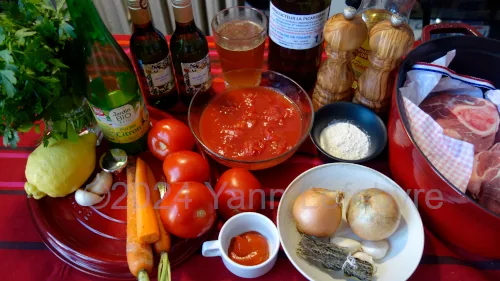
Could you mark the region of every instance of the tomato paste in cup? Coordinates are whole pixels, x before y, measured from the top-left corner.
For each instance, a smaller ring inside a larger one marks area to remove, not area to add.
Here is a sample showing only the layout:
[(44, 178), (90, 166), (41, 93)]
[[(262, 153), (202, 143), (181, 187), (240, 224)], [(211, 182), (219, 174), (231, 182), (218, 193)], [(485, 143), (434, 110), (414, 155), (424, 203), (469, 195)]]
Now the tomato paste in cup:
[(210, 150), (225, 157), (240, 160), (265, 160), (279, 156), (293, 148), (299, 140), (301, 135), (301, 113), (295, 104), (285, 96), (269, 88), (263, 87), (244, 87), (229, 89), (212, 99), (202, 113), (200, 123), (200, 135), (203, 142)]
[(247, 266), (252, 266), (260, 264), (266, 261), (269, 257), (269, 248), (267, 240), (263, 235), (255, 231), (250, 231), (239, 235), (232, 238), (228, 251), (230, 259), (239, 264)]

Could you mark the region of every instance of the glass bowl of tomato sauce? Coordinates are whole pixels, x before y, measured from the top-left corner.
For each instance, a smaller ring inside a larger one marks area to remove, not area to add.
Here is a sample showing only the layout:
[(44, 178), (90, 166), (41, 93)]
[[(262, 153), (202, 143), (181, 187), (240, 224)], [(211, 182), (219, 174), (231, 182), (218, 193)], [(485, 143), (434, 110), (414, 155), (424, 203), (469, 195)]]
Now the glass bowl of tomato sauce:
[(312, 127), (314, 112), (311, 100), (307, 92), (291, 79), (276, 72), (258, 69), (241, 69), (227, 72), (214, 77), (211, 89), (197, 92), (191, 101), (188, 112), (188, 122), (194, 136), (204, 151), (216, 161), (226, 166), (244, 168), (250, 170), (266, 169), (282, 163), (294, 154), (307, 137)]

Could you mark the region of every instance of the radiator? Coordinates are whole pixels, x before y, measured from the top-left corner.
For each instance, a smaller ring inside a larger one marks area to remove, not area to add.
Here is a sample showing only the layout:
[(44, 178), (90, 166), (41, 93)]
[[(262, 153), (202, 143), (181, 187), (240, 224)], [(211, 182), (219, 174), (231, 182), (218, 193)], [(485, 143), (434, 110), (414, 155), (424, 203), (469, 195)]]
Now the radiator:
[[(127, 7), (126, 0), (93, 0), (101, 16), (111, 33), (116, 34), (131, 34), (131, 22)], [(206, 34), (211, 35), (212, 33), (210, 26), (210, 22), (217, 12), (227, 7), (242, 5), (244, 1), (238, 0), (192, 0), (193, 9), (195, 21), (198, 27)], [(172, 8), (169, 0), (149, 0), (149, 4), (153, 20), (155, 27), (161, 31), (164, 35), (171, 34), (175, 28), (175, 23)]]

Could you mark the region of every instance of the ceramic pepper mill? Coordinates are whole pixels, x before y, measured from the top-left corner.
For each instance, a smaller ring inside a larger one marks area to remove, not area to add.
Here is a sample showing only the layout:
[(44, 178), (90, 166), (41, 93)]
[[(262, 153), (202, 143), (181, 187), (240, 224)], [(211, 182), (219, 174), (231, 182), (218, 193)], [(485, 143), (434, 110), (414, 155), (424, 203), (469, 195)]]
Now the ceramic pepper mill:
[(369, 57), (370, 65), (360, 77), (358, 83), (358, 87), (355, 92), (354, 102), (359, 103), (370, 108), (381, 115), (387, 114), (390, 104), (394, 77), (391, 73), (400, 63), (402, 58), (410, 49), (414, 42), (414, 35), (412, 30), (400, 15), (394, 14), (390, 19), (379, 22), (369, 31), (369, 43), (371, 50)]
[(359, 48), (367, 38), (368, 30), (366, 24), (360, 15), (355, 15), (357, 10), (352, 7), (346, 7), (343, 12), (335, 15), (330, 18), (325, 25), (324, 30), (324, 38), (327, 43), (326, 52), (328, 56), (327, 60), (323, 63), (319, 70), (316, 85), (312, 96), (314, 109), (317, 110), (322, 106), (337, 101), (351, 101), (353, 96), (352, 88), (352, 84), (354, 80), (354, 74), (352, 69), (351, 62), (354, 57), (353, 51)]

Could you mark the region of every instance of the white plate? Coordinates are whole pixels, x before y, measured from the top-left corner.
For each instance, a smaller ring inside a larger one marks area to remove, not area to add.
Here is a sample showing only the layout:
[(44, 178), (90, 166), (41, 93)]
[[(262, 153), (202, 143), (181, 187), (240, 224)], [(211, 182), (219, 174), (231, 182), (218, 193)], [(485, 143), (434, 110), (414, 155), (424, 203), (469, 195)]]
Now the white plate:
[(350, 229), (345, 220), (345, 212), (351, 196), (357, 192), (369, 188), (379, 188), (391, 194), (398, 203), (402, 217), (399, 227), (395, 233), (388, 239), (390, 246), (387, 256), (380, 260), (375, 261), (377, 270), (373, 280), (378, 281), (403, 281), (408, 279), (416, 269), (422, 256), (424, 244), (424, 234), (423, 225), (419, 214), (413, 202), (403, 189), (386, 176), (372, 169), (360, 165), (344, 163), (335, 163), (318, 166), (307, 171), (296, 178), (288, 187), (281, 199), (278, 210), (277, 224), (282, 246), (286, 254), (294, 266), (307, 278), (314, 281), (343, 280), (349, 280), (339, 271), (325, 271), (311, 265), (306, 261), (298, 257), (296, 253), (300, 239), (292, 213), (293, 203), (300, 194), (312, 187), (317, 187), (343, 191), (345, 194), (343, 216), (343, 220), (341, 225), (334, 236), (346, 237), (361, 241)]

